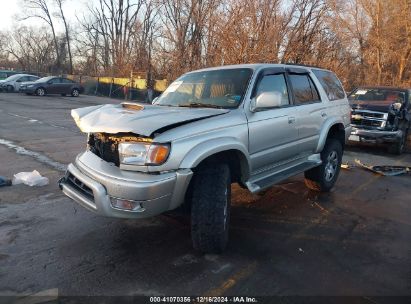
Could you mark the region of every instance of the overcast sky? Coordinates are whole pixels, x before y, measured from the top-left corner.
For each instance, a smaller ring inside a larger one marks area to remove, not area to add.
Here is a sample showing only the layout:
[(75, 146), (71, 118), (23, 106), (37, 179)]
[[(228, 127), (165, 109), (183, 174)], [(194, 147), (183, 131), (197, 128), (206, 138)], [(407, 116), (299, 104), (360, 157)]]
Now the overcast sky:
[[(19, 15), (22, 16), (22, 0), (0, 0), (0, 31), (7, 30), (12, 28), (18, 24)], [(64, 11), (67, 19), (71, 21), (76, 20), (76, 13), (81, 15), (84, 10), (86, 1), (92, 2), (94, 0), (66, 0), (64, 7)], [(38, 26), (44, 25), (44, 22), (37, 18), (33, 18), (25, 22), (29, 24), (40, 25)], [(61, 25), (59, 25), (58, 30), (61, 31), (62, 29)], [(53, 5), (53, 11), (55, 8)]]

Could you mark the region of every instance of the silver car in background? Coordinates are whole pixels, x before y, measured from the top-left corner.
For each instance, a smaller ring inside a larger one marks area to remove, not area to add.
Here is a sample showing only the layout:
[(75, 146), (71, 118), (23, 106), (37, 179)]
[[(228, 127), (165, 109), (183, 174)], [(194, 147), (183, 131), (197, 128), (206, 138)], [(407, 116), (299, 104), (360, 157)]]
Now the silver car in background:
[(34, 75), (28, 74), (15, 74), (5, 79), (0, 81), (0, 88), (2, 91), (9, 92), (18, 92), (20, 89), (20, 85), (25, 82), (30, 82), (38, 80), (40, 77)]

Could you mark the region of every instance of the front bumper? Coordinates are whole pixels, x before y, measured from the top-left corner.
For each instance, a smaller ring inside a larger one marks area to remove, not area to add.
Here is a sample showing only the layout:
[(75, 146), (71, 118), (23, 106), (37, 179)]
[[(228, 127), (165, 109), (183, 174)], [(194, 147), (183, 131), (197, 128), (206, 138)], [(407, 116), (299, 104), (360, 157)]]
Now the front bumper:
[(399, 142), (403, 135), (403, 131), (400, 130), (396, 131), (372, 130), (374, 129), (363, 129), (352, 127), (351, 136), (350, 134), (349, 140), (351, 141), (374, 142), (378, 143), (391, 142)]
[[(193, 173), (190, 169), (181, 169), (176, 171), (159, 174), (153, 174), (121, 170), (117, 167), (104, 161), (89, 151), (87, 151), (77, 156), (75, 162), (69, 165), (65, 176), (59, 181), (59, 185), (63, 193), (84, 207), (103, 216), (125, 218), (144, 218), (154, 216), (176, 208), (183, 203), (186, 191)], [(116, 208), (111, 205), (111, 198), (116, 198), (125, 200), (129, 200), (140, 203), (141, 208), (135, 211), (120, 209)]]

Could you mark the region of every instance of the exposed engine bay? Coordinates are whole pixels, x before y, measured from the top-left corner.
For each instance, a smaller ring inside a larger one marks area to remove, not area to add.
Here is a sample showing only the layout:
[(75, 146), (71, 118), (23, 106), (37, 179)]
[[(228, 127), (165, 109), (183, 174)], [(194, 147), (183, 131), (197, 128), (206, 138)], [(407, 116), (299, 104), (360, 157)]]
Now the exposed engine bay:
[(102, 159), (119, 167), (120, 163), (118, 148), (119, 143), (124, 142), (152, 142), (151, 138), (137, 136), (131, 133), (120, 133), (116, 134), (98, 133), (89, 133), (88, 137), (87, 146), (90, 151)]

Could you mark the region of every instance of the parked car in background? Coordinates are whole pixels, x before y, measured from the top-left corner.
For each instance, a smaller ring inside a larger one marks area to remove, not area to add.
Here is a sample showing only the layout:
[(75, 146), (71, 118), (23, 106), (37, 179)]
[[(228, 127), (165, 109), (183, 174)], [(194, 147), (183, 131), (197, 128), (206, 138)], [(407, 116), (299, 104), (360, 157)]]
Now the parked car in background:
[(60, 94), (63, 96), (70, 95), (74, 97), (78, 97), (80, 93), (82, 93), (84, 89), (80, 84), (72, 80), (66, 78), (53, 76), (50, 76), (39, 79), (34, 82), (29, 82), (23, 83), (20, 87), (20, 91), (29, 95), (33, 94), (39, 96), (43, 96), (49, 94)]
[(356, 142), (387, 143), (392, 153), (401, 154), (406, 149), (407, 138), (410, 126), (410, 98), (411, 90), (391, 87), (361, 87), (354, 90), (348, 97), (352, 108), (351, 118), (352, 130), (349, 140)]
[(2, 91), (11, 92), (15, 92), (19, 91), (20, 87), (21, 84), (25, 82), (30, 82), (38, 80), (39, 78), (38, 76), (27, 74), (16, 74), (11, 76), (10, 76), (4, 80), (0, 80), (0, 88)]

